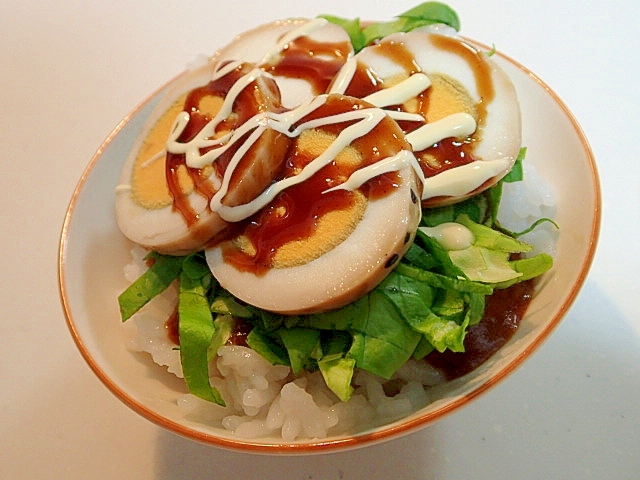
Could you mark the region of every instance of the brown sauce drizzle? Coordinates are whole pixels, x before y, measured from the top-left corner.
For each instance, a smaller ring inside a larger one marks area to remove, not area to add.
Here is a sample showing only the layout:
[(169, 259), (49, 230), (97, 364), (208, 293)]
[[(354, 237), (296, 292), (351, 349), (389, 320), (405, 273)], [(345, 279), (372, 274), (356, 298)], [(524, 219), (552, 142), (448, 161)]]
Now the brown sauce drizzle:
[[(247, 338), (253, 326), (253, 325), (240, 318), (234, 318), (234, 326), (230, 337), (227, 341), (227, 345), (235, 345), (248, 347)], [(175, 309), (166, 321), (164, 325), (168, 340), (176, 346), (180, 346), (179, 325), (179, 316), (177, 307)]]
[(180, 345), (179, 328), (179, 315), (177, 305), (172, 313), (166, 321), (164, 327), (169, 341), (178, 346)]
[[(225, 75), (191, 91), (185, 101), (183, 111), (190, 113), (189, 122), (177, 140), (181, 142), (187, 142), (193, 139), (206, 125), (213, 118), (208, 114), (200, 111), (199, 104), (202, 99), (207, 96), (225, 97), (236, 82), (251, 71), (253, 67), (248, 64), (242, 64), (237, 68)], [(166, 177), (169, 190), (173, 198), (173, 206), (182, 216), (190, 227), (199, 221), (199, 214), (194, 211), (187, 197), (180, 186), (178, 172), (182, 166), (186, 169), (193, 182), (195, 191), (210, 201), (216, 191), (212, 183), (205, 174), (206, 170), (187, 167), (184, 154), (175, 154), (168, 152), (166, 158)], [(278, 89), (274, 81), (267, 79), (263, 79), (259, 89), (254, 81), (243, 89), (234, 102), (232, 114), (218, 126), (218, 131), (235, 129), (243, 124), (258, 112), (264, 110), (264, 97), (262, 93), (265, 87), (268, 91), (269, 101), (274, 103), (274, 109), (278, 107), (280, 98)], [(231, 159), (242, 143), (241, 141), (230, 148), (216, 160), (215, 166), (218, 176), (222, 177)], [(206, 153), (207, 149), (203, 149), (200, 153)], [(241, 176), (241, 171), (236, 173)]]
[(335, 165), (329, 165), (305, 182), (291, 187), (279, 194), (270, 205), (264, 208), (250, 219), (243, 230), (243, 234), (255, 248), (255, 255), (248, 255), (234, 248), (223, 250), (225, 262), (233, 265), (240, 270), (263, 274), (272, 267), (274, 257), (278, 249), (289, 242), (310, 237), (316, 228), (320, 217), (330, 211), (347, 209), (354, 203), (353, 193), (345, 190), (339, 190), (327, 193), (321, 193), (328, 188), (326, 179), (334, 175)]
[(480, 130), (486, 119), (487, 113), (487, 106), (493, 101), (495, 94), (491, 72), (491, 67), (485, 58), (483, 53), (479, 52), (471, 46), (465, 43), (450, 37), (442, 35), (433, 35), (433, 42), (437, 47), (450, 52), (464, 59), (473, 71), (480, 98), (479, 103), (475, 106), (478, 110), (478, 129)]
[(232, 332), (230, 337), (227, 341), (226, 345), (231, 345), (248, 347), (247, 338), (253, 327), (253, 325), (243, 319), (239, 318), (234, 318), (235, 324)]
[[(368, 134), (353, 141), (351, 145), (362, 154), (363, 161), (361, 165), (353, 166), (338, 165), (334, 160), (309, 179), (282, 192), (266, 207), (245, 221), (241, 232), (251, 243), (255, 249), (255, 255), (250, 255), (232, 247), (223, 249), (224, 261), (243, 271), (250, 271), (257, 275), (265, 274), (273, 265), (274, 256), (279, 248), (290, 242), (309, 238), (317, 227), (319, 219), (328, 212), (349, 209), (355, 202), (354, 193), (347, 190), (325, 191), (345, 181), (356, 169), (394, 155), (403, 148), (410, 148), (399, 130), (393, 135), (398, 126), (392, 120), (385, 118)], [(326, 103), (300, 120), (299, 124), (312, 120), (363, 108), (365, 103), (338, 95), (331, 95)], [(395, 171), (374, 177), (359, 189), (369, 199), (382, 198), (399, 186), (400, 179)], [(294, 148), (288, 154), (285, 167), (281, 178), (288, 178), (315, 159)], [(337, 136), (342, 130), (357, 121), (348, 121), (317, 127)]]
[[(464, 59), (473, 71), (481, 101), (476, 106), (478, 113), (478, 128), (471, 138), (463, 140), (448, 138), (421, 152), (415, 152), (426, 178), (431, 177), (441, 172), (473, 162), (473, 143), (479, 138), (487, 113), (487, 106), (495, 96), (490, 67), (484, 56), (469, 45), (456, 39), (441, 35), (432, 35), (432, 41), (438, 48), (452, 53)], [(400, 41), (384, 41), (368, 48), (377, 48), (377, 54), (385, 57), (402, 68), (407, 76), (422, 72), (412, 53)], [(364, 65), (358, 62), (355, 75), (344, 93), (362, 98), (383, 89), (383, 81)], [(418, 103), (417, 111), (425, 111), (429, 101), (429, 89), (417, 96)], [(405, 133), (411, 132), (420, 126), (417, 122), (400, 121), (399, 124)], [(386, 107), (390, 110), (403, 111), (403, 105)]]
[[(472, 163), (474, 160), (472, 153), (472, 144), (469, 140), (462, 141), (452, 138), (447, 138), (416, 154), (422, 170), (426, 177), (432, 177), (444, 171), (467, 164)], [(436, 159), (434, 163), (432, 159)]]
[(383, 81), (362, 63), (358, 62), (353, 76), (347, 88), (344, 93), (347, 95), (358, 98), (363, 98), (382, 89), (383, 87)]
[(337, 73), (346, 61), (351, 51), (350, 43), (346, 42), (327, 43), (315, 41), (307, 36), (301, 36), (289, 43), (275, 64), (264, 67), (266, 71), (278, 76), (305, 80), (311, 84), (316, 95), (326, 92), (328, 87)]

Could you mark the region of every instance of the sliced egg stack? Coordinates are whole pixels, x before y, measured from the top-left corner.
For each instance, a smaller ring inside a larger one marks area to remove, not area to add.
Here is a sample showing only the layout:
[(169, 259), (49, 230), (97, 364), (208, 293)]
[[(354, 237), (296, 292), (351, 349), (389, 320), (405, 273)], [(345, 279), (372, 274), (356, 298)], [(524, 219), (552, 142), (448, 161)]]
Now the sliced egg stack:
[(295, 19), (268, 24), (239, 36), (205, 65), (182, 76), (163, 97), (148, 120), (123, 169), (116, 200), (117, 221), (123, 233), (134, 242), (162, 253), (178, 255), (204, 250), (210, 269), (220, 284), (238, 298), (254, 306), (281, 313), (312, 313), (347, 305), (379, 284), (409, 248), (420, 220), (422, 208), (457, 202), (493, 185), (511, 169), (520, 148), (520, 115), (515, 90), (507, 77), (489, 56), (456, 37), (421, 31), (392, 35), (354, 55), (347, 32), (323, 19), (307, 20)]

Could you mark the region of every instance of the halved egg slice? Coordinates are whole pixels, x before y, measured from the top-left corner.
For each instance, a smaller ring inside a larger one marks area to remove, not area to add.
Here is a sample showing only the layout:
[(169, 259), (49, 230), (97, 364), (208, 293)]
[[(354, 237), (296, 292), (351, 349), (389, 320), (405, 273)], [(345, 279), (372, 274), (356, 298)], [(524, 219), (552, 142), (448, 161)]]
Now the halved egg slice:
[(178, 255), (201, 250), (207, 242), (227, 228), (228, 223), (209, 207), (210, 201), (222, 186), (227, 166), (234, 161), (237, 165), (226, 186), (226, 195), (222, 202), (231, 205), (248, 201), (263, 191), (280, 168), (289, 144), (288, 137), (263, 126), (259, 120), (264, 113), (281, 110), (279, 91), (273, 80), (248, 63), (227, 63), (212, 74), (213, 78), (204, 85), (189, 89), (209, 68), (204, 67), (193, 76), (187, 76), (174, 85), (172, 92), (183, 91), (179, 96), (166, 95), (153, 114), (124, 165), (116, 197), (116, 213), (118, 225), (125, 236), (144, 247), (163, 253)]
[(294, 139), (283, 174), (271, 188), (268, 204), (249, 217), (243, 229), (233, 238), (206, 250), (206, 259), (213, 274), (222, 286), (238, 298), (254, 306), (286, 314), (320, 312), (348, 304), (377, 286), (395, 266), (412, 242), (421, 214), (420, 202), (421, 186), (412, 164), (416, 161), (399, 125), (381, 110), (361, 100), (340, 95), (324, 95), (277, 121), (283, 123)]
[[(216, 203), (227, 206), (246, 202), (266, 188), (279, 168), (289, 144), (286, 136), (265, 126), (267, 113), (295, 107), (325, 90), (331, 79), (353, 53), (348, 35), (340, 28), (322, 19), (296, 19), (270, 23), (240, 35), (226, 47), (218, 51), (208, 63), (179, 77), (153, 110), (123, 168), (116, 198), (116, 211), (118, 223), (124, 235), (142, 246), (163, 253), (179, 255), (199, 250), (230, 225), (209, 205), (214, 196), (222, 187), (225, 193)], [(233, 176), (223, 177), (228, 163), (233, 163)], [(171, 137), (178, 130), (179, 137)]]
[[(512, 168), (521, 146), (521, 126), (519, 105), (515, 89), (505, 72), (487, 55), (459, 37), (419, 31), (389, 35), (378, 43), (361, 50), (335, 80), (331, 91), (340, 91), (363, 98), (396, 114), (421, 164), (424, 175), (423, 205), (429, 207), (458, 202), (492, 186)], [(405, 114), (417, 114), (421, 119), (416, 121)]]

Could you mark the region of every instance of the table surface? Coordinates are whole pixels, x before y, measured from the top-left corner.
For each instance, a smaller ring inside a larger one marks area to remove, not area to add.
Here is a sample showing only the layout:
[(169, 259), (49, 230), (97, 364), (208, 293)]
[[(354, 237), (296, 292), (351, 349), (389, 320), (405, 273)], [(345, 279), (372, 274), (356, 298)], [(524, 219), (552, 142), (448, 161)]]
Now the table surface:
[(466, 407), (415, 434), (353, 452), (301, 458), (250, 456), (203, 446), (160, 429), (127, 408), (100, 383), (82, 359), (66, 327), (57, 289), (57, 250), (62, 221), (75, 184), (96, 149), (122, 117), (199, 55), (210, 53), (237, 33), (272, 19), (328, 13), (384, 20), (413, 6), (414, 0), (387, 2), (323, 0), (295, 2), (294, 8), (273, 0), (225, 2), (184, 1), (38, 2), (0, 1), (0, 143), (3, 147), (0, 189), (3, 287), (0, 304), (0, 479), (61, 478), (158, 478), (364, 479), (375, 478), (635, 478), (640, 466), (640, 291), (636, 275), (640, 267), (640, 167), (635, 139), (640, 99), (637, 23), (640, 18), (640, 3), (629, 1), (597, 2), (593, 0), (555, 2), (451, 1), (461, 18), (464, 35), (495, 46), (528, 67), (554, 89), (581, 123), (597, 158), (603, 193), (603, 220), (598, 251), (584, 288), (561, 324), (529, 361), (497, 386)]

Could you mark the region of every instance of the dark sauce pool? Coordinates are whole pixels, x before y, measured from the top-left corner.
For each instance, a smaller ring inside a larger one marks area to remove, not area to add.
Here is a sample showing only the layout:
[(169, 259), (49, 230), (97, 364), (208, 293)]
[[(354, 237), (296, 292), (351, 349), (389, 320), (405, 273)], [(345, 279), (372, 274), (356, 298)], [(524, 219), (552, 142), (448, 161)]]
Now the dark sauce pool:
[(486, 301), (484, 320), (469, 328), (464, 342), (465, 352), (457, 353), (446, 351), (442, 353), (433, 352), (426, 357), (425, 361), (439, 370), (444, 374), (446, 380), (453, 380), (474, 370), (487, 360), (505, 344), (509, 341), (516, 331), (532, 299), (534, 287), (534, 280), (529, 280), (504, 289), (496, 290)]

